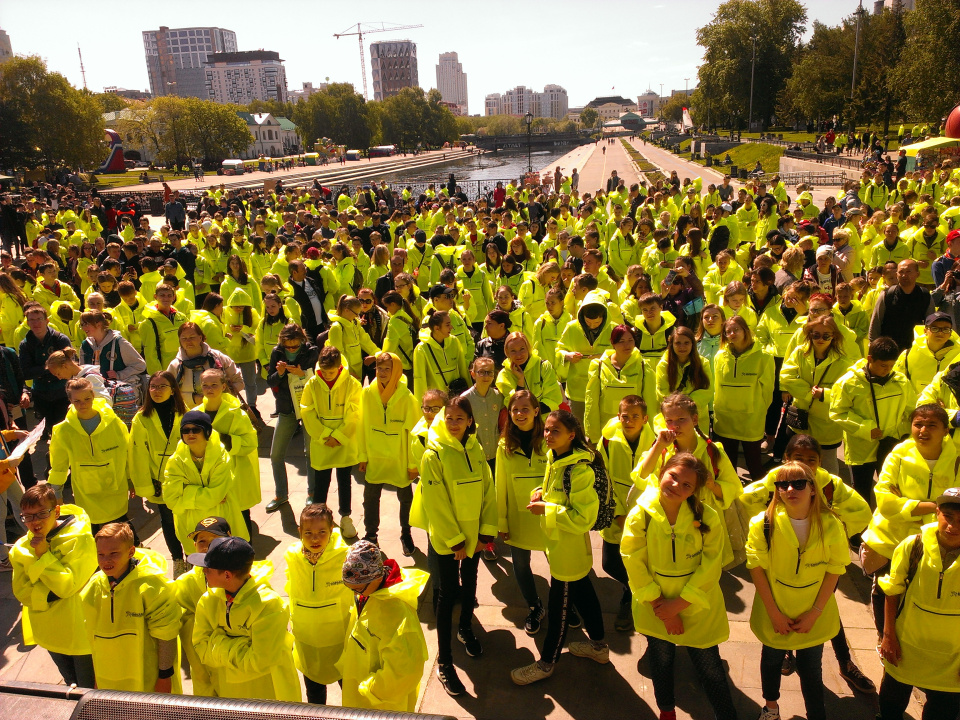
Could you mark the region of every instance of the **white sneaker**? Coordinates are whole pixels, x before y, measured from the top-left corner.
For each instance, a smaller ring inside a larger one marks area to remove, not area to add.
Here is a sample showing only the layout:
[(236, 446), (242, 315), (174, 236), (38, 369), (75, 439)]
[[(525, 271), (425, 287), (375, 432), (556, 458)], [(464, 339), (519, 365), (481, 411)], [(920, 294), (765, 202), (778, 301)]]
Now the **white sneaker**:
[(345, 539), (351, 539), (357, 537), (358, 533), (350, 516), (341, 516), (340, 526), (342, 537)]
[(758, 717), (758, 720), (780, 720), (779, 708), (773, 709), (768, 708), (765, 705), (761, 707), (761, 711)]
[(603, 664), (609, 663), (609, 646), (605, 643), (595, 643), (592, 641), (577, 641), (568, 643), (568, 649), (570, 653), (576, 656), (591, 659), (598, 663)]
[(517, 668), (511, 671), (511, 678), (515, 684), (523, 686), (531, 684), (550, 677), (553, 673), (553, 665), (548, 670), (539, 662), (535, 662), (527, 666)]

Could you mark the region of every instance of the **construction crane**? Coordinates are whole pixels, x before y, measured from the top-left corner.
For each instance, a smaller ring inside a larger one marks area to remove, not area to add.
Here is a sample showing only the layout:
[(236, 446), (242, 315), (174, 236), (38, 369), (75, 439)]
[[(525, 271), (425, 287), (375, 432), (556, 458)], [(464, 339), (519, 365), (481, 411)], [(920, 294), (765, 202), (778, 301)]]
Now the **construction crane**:
[(360, 52), (361, 66), (363, 81), (364, 99), (368, 100), (368, 93), (365, 60), (363, 37), (366, 34), (391, 31), (389, 32), (418, 28), (422, 28), (423, 24), (409, 25), (398, 25), (380, 22), (378, 23), (358, 23), (333, 36), (338, 39), (341, 37), (354, 35), (358, 36)]

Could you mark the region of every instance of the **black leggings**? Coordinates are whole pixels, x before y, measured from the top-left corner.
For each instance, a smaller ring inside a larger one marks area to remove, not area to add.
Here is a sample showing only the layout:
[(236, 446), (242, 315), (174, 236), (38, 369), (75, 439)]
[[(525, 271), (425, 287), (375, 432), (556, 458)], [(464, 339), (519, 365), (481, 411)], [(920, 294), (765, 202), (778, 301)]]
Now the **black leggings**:
[(325, 684), (318, 683), (312, 680), (304, 674), (303, 678), (306, 691), (307, 702), (310, 704), (321, 705), (325, 705), (327, 698), (327, 688)]
[(629, 581), (627, 573), (620, 551), (620, 545), (603, 541), (602, 546), (602, 568), (605, 573), (622, 584), (624, 589), (620, 601), (621, 605), (631, 602), (632, 596), (629, 586)]
[(176, 534), (173, 513), (165, 503), (157, 503), (157, 510), (160, 518), (162, 534), (166, 545), (171, 555), (172, 560), (184, 560), (184, 555), (183, 548)]
[(718, 436), (717, 440), (721, 443), (726, 454), (736, 469), (737, 464), (738, 450), (742, 443), (745, 462), (752, 480), (756, 481), (762, 479), (764, 476), (762, 461), (761, 445), (762, 441), (746, 441)]
[[(896, 680), (886, 673), (884, 673), (879, 692), (879, 720), (903, 720), (905, 711), (909, 703), (912, 687)], [(960, 712), (960, 693), (954, 693), (921, 689), (925, 693), (926, 697), (921, 716), (922, 720), (955, 720)]]
[(478, 568), (480, 552), (461, 561), (456, 560), (453, 554), (442, 555), (435, 552), (436, 562), (439, 573), (439, 592), (437, 610), (438, 664), (452, 664), (452, 615), (459, 584), (459, 592), (461, 604), (459, 627), (465, 630), (471, 629), (475, 603)]
[[(826, 720), (822, 674), (822, 661), (823, 645), (816, 646), (795, 651), (797, 670), (801, 685), (801, 691), (804, 701), (808, 720)], [(763, 700), (775, 702), (779, 700), (782, 677), (782, 666), (787, 650), (776, 649), (763, 645), (762, 649), (760, 667)]]
[(548, 627), (541, 653), (541, 662), (552, 664), (557, 662), (563, 647), (569, 621), (569, 613), (574, 605), (582, 618), (584, 627), (589, 638), (598, 642), (604, 640), (604, 631), (601, 607), (589, 575), (578, 580), (567, 582), (551, 577), (548, 605)]
[(869, 462), (859, 465), (854, 465), (850, 466), (850, 470), (855, 491), (867, 502), (872, 510), (876, 509), (875, 497), (873, 491), (873, 479), (877, 466), (877, 462)]
[(91, 524), (91, 534), (95, 537), (99, 530), (108, 524), (117, 523), (126, 523), (130, 528), (134, 537), (134, 545), (138, 546), (142, 545), (136, 529), (133, 523), (126, 513), (118, 518), (104, 523), (95, 524)]
[[(686, 649), (702, 686), (718, 720), (736, 720), (737, 713), (732, 700), (727, 674), (723, 666), (717, 645), (703, 649), (688, 647)], [(646, 635), (648, 646), (647, 656), (658, 709), (662, 712), (668, 712), (675, 709), (675, 658), (677, 646), (670, 642)]]
[[(351, 516), (352, 490), (351, 467), (336, 468), (336, 473), (338, 490), (339, 512), (340, 516)], [(332, 469), (316, 470), (316, 481), (317, 485), (312, 498), (314, 502), (326, 503), (332, 479)]]

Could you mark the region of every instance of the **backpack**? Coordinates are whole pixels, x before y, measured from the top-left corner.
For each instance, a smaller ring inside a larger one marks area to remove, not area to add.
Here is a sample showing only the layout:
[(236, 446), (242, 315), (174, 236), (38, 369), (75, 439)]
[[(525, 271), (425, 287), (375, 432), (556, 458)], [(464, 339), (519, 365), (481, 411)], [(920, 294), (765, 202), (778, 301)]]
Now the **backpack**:
[[(594, 530), (603, 530), (609, 528), (613, 523), (615, 516), (616, 500), (614, 495), (612, 482), (608, 475), (604, 464), (599, 454), (595, 452), (588, 464), (594, 472), (594, 479), (593, 488), (600, 502), (597, 518), (592, 528)], [(574, 465), (584, 463), (575, 463), (564, 468), (562, 483), (564, 493), (569, 497), (571, 490), (571, 475)]]
[(355, 264), (354, 267), (353, 278), (351, 283), (351, 287), (353, 291), (353, 295), (356, 296), (363, 285), (364, 278), (361, 272)]
[(130, 430), (133, 420), (140, 408), (140, 396), (138, 391), (131, 385), (122, 381), (105, 378), (103, 380), (105, 388), (110, 396), (114, 412)]

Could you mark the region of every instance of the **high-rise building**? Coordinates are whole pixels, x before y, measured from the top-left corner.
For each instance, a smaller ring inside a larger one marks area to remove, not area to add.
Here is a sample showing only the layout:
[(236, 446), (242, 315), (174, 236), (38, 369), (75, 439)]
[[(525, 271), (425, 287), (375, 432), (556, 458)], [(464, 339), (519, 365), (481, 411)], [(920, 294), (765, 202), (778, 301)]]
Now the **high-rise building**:
[(502, 94), (488, 94), (485, 99), (485, 114), (489, 116), (500, 114), (522, 116), (529, 112), (536, 117), (546, 117), (560, 119), (567, 115), (569, 107), (567, 91), (560, 85), (546, 85), (543, 92), (538, 92), (524, 86), (518, 86), (509, 90)]
[(419, 86), (416, 44), (407, 40), (370, 43), (372, 77), (374, 88), (374, 99), (380, 101), (395, 95), (403, 88)]
[(9, 35), (2, 29), (0, 29), (0, 63), (7, 61), (13, 57), (12, 46)]
[(155, 96), (172, 95), (183, 97), (208, 98), (204, 65), (211, 53), (237, 52), (236, 34), (232, 31), (215, 27), (201, 27), (172, 29), (162, 25), (159, 30), (142, 32), (151, 93)]
[(467, 76), (463, 71), (456, 52), (440, 53), (439, 63), (436, 67), (437, 87), (441, 94), (444, 102), (457, 106), (459, 110), (458, 115), (468, 115)]
[(221, 103), (247, 104), (253, 100), (286, 102), (288, 98), (286, 77), (284, 65), (277, 52), (261, 50), (210, 54), (204, 69), (207, 93), (205, 98)]

